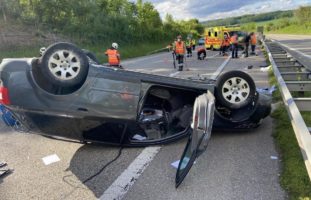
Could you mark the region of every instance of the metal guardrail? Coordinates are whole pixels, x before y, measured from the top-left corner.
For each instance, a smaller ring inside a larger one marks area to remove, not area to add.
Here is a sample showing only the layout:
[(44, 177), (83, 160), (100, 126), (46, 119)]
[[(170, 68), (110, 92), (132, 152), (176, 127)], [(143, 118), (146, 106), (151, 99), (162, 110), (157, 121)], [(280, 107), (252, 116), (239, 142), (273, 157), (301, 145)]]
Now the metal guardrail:
[(293, 98), (290, 91), (298, 91), (302, 92), (307, 91), (311, 91), (311, 72), (310, 65), (305, 67), (304, 65), (311, 62), (310, 58), (308, 56), (304, 56), (300, 53), (298, 53), (288, 47), (285, 47), (279, 43), (275, 42), (267, 42), (263, 41), (263, 44), (268, 54), (273, 70), (274, 74), (277, 79), (279, 88), (281, 94), (289, 116), (293, 128), (299, 145), (303, 156), (305, 164), (310, 179), (311, 181), (311, 137), (310, 132), (311, 128), (306, 125), (300, 111), (311, 111), (311, 98)]

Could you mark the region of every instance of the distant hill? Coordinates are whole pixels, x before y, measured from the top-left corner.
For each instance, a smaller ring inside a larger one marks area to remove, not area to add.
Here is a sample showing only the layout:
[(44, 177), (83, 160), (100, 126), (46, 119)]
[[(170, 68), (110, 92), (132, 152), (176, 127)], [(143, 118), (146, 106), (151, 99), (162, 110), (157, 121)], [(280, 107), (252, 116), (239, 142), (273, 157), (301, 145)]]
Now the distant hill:
[(245, 15), (237, 17), (233, 17), (229, 18), (221, 19), (214, 20), (201, 22), (202, 25), (207, 26), (221, 26), (230, 25), (243, 24), (253, 22), (259, 22), (268, 21), (276, 19), (284, 18), (289, 17), (293, 17), (294, 13), (294, 11), (293, 10), (290, 10), (286, 11), (278, 11), (265, 13), (257, 14)]

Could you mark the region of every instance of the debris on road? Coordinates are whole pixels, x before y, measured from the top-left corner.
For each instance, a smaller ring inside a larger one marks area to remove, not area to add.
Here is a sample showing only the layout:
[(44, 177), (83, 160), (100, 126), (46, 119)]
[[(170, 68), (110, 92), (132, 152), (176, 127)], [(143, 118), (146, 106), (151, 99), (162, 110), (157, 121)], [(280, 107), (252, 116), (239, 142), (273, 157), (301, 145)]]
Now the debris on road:
[(7, 165), (7, 163), (5, 162), (0, 162), (0, 168), (1, 168)]
[[(11, 169), (7, 168), (8, 169), (0, 169), (0, 178), (13, 172), (15, 170)], [(0, 162), (0, 168), (6, 167), (7, 165), (7, 163), (5, 162)]]
[(272, 86), (269, 88), (270, 87), (260, 88), (256, 88), (257, 92), (263, 94), (270, 95), (274, 94), (272, 93), (278, 88), (274, 85)]
[(271, 156), (269, 157), (273, 160), (277, 160), (279, 158), (276, 156)]
[(43, 158), (42, 159), (45, 165), (47, 165), (60, 161), (60, 158), (55, 154), (51, 155), (50, 155)]
[(271, 68), (271, 65), (267, 67), (262, 67), (261, 66), (260, 71), (264, 72), (268, 72)]
[(15, 170), (11, 169), (1, 169), (0, 172), (0, 178), (13, 172)]

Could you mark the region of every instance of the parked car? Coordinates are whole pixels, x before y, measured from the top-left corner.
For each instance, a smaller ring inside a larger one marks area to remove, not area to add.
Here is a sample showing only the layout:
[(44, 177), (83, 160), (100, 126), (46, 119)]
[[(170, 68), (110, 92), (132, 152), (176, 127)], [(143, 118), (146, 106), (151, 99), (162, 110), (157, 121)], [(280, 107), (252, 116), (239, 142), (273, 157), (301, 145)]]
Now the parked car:
[(201, 46), (205, 44), (205, 38), (203, 37), (198, 40), (198, 45)]
[(270, 106), (271, 98), (257, 92), (253, 79), (246, 73), (239, 71), (230, 71), (222, 74), (217, 80), (207, 79), (191, 80), (143, 73), (114, 68), (98, 64), (95, 57), (91, 52), (82, 50), (70, 43), (56, 43), (47, 48), (40, 57), (3, 59), (0, 66), (0, 103), (13, 114), (14, 118), (31, 132), (49, 136), (63, 137), (84, 142), (91, 142), (129, 146), (143, 146), (173, 142), (187, 136), (188, 141), (179, 165), (176, 178), (176, 187), (180, 184), (195, 160), (206, 148), (212, 129), (242, 130), (258, 127), (263, 119), (270, 113)]

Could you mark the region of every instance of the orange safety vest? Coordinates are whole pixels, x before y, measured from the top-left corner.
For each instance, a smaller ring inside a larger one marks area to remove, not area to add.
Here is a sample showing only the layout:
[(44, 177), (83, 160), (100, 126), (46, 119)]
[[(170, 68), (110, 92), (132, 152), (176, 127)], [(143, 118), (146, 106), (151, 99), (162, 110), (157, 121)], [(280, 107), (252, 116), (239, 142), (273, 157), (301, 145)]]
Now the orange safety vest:
[(119, 52), (117, 50), (113, 49), (108, 49), (105, 53), (108, 57), (108, 61), (110, 65), (118, 65), (120, 64), (120, 60), (118, 56), (119, 54)]
[(230, 44), (230, 40), (228, 39), (224, 39), (222, 43), (222, 46), (229, 46)]
[(238, 44), (238, 40), (237, 35), (232, 35), (234, 36), (231, 36), (230, 40), (231, 44)]
[(256, 45), (257, 41), (256, 35), (254, 33), (251, 37), (251, 45)]
[(183, 41), (181, 42), (175, 42), (175, 53), (178, 54), (184, 54), (185, 52), (184, 46), (184, 42)]

